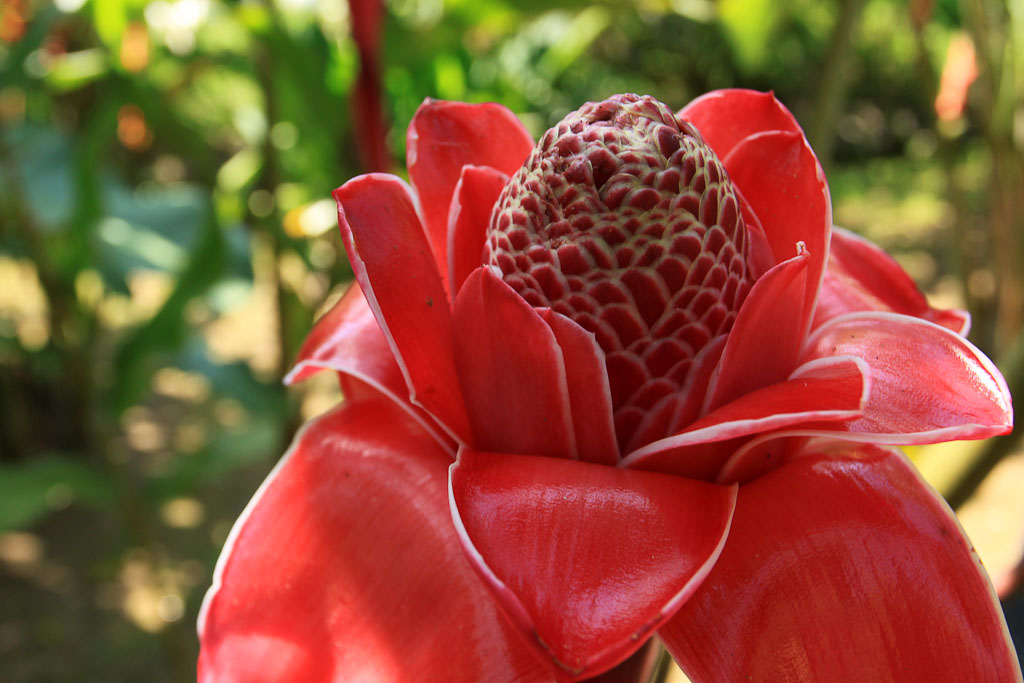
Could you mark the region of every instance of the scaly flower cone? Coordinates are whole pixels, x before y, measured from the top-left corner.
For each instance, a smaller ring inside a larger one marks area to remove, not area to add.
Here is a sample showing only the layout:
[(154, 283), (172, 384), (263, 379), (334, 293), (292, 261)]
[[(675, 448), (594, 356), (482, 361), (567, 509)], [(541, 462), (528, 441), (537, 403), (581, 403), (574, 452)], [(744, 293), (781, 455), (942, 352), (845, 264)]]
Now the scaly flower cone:
[(683, 409), (686, 394), (703, 393), (703, 387), (686, 386), (692, 370), (705, 347), (728, 334), (755, 277), (748, 262), (748, 237), (735, 190), (722, 163), (693, 126), (650, 97), (623, 95), (598, 103), (589, 103), (550, 130), (500, 195), (489, 229), (483, 260), (501, 269), (505, 281), (532, 306), (552, 308), (593, 334), (606, 355), (619, 447), (624, 452), (676, 431), (695, 417)]

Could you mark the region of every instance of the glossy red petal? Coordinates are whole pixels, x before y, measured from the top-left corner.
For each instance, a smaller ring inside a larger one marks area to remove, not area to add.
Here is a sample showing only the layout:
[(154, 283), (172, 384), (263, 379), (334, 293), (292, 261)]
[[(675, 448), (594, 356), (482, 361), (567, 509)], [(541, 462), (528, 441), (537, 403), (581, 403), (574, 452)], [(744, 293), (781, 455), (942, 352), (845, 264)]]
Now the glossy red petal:
[(450, 471), (451, 510), (465, 551), (525, 638), (540, 655), (552, 661), (563, 679), (576, 680), (600, 673), (626, 658), (690, 596), (714, 563), (726, 539), (735, 500), (735, 488), (715, 486), (681, 478), (559, 459), (479, 452), (463, 449)]
[(890, 313), (869, 312), (849, 314), (833, 319), (817, 330), (808, 341), (804, 354), (807, 359), (850, 354), (863, 359), (869, 365), (872, 386), (862, 417), (845, 425), (842, 438), (894, 444), (932, 443), (957, 439), (977, 439), (1009, 432), (1012, 428), (1012, 404), (1005, 380), (988, 358), (966, 340), (948, 329), (918, 318)]
[(770, 92), (761, 92), (743, 89), (724, 89), (706, 93), (691, 102), (678, 112), (678, 116), (693, 123), (718, 156), (723, 158), (744, 138), (762, 132), (779, 130), (803, 134), (800, 126), (786, 107)]
[(447, 253), (449, 290), (453, 301), (465, 279), (473, 270), (482, 265), (483, 251), (491, 214), (499, 195), (509, 178), (507, 174), (487, 166), (464, 166), (455, 188), (448, 216)]
[(481, 267), (472, 273), (463, 285), (454, 307), (456, 368), (469, 415), (474, 447), (489, 450), (575, 458), (577, 454), (565, 365), (554, 333), (535, 310), (488, 267)]
[(714, 479), (733, 452), (729, 441), (738, 437), (785, 428), (808, 422), (848, 421), (859, 416), (869, 394), (869, 368), (861, 359), (848, 356), (813, 361), (800, 366), (787, 380), (744, 395), (707, 415), (683, 431), (650, 444), (629, 454), (622, 462), (622, 466), (708, 480)]
[(596, 336), (568, 318), (549, 309), (539, 309), (538, 313), (552, 330), (563, 357), (578, 459), (601, 464), (615, 465), (619, 459), (613, 416), (613, 408), (604, 352), (596, 341)]
[[(353, 283), (343, 297), (317, 321), (300, 350), (294, 367), (284, 379), (285, 384), (291, 384), (302, 380), (323, 369), (329, 369), (356, 378), (376, 392), (393, 401), (409, 414), (440, 443), (447, 447), (451, 442), (426, 411), (410, 402), (407, 385), (390, 347), (357, 283)], [(346, 400), (354, 397), (346, 391)], [(356, 390), (361, 396), (368, 392)]]
[(803, 339), (804, 323), (808, 316), (804, 296), (809, 258), (805, 253), (777, 265), (755, 283), (742, 306), (728, 338), (718, 369), (711, 381), (703, 413), (713, 410), (745, 394), (783, 380), (796, 368)]
[(465, 165), (489, 166), (509, 176), (519, 168), (533, 149), (534, 141), (517, 117), (507, 108), (494, 103), (474, 104), (427, 99), (417, 110), (407, 131), (407, 164), (412, 182), (418, 192), (429, 237), (440, 271), (447, 278), (447, 241), (448, 213), (455, 187)]
[(758, 217), (777, 263), (789, 259), (796, 253), (798, 243), (803, 243), (809, 255), (806, 297), (807, 311), (813, 311), (828, 254), (832, 221), (830, 193), (822, 168), (802, 133), (776, 131), (757, 134), (743, 139), (723, 160), (728, 173)]
[(732, 530), (725, 550), (706, 581), (659, 634), (681, 667), (695, 682), (785, 681), (1021, 681), (1020, 672), (999, 606), (979, 561), (950, 510), (899, 453), (875, 447), (833, 442), (826, 454), (820, 448), (741, 488)]
[(352, 179), (333, 193), (338, 205), (340, 227), (351, 264), (368, 303), (392, 349), (408, 385), (413, 403), (421, 406), (437, 418), (457, 440), (464, 441), (469, 432), (464, 403), (458, 389), (452, 350), (452, 322), (448, 300), (408, 186), (397, 177), (383, 174), (369, 174)]
[(966, 311), (933, 309), (910, 277), (894, 259), (872, 242), (844, 229), (834, 227), (828, 263), (815, 316), (814, 327), (818, 326), (837, 316), (852, 312), (874, 310), (892, 312), (924, 318), (965, 336), (969, 328), (970, 316)]
[(231, 681), (327, 683), (354, 681), (444, 680), (449, 681), (542, 681), (551, 678), (544, 665), (521, 642), (463, 556), (451, 523), (446, 490), (448, 455), (391, 404), (380, 402), (345, 406), (307, 425), (251, 502), (231, 532), (200, 615), (199, 683)]

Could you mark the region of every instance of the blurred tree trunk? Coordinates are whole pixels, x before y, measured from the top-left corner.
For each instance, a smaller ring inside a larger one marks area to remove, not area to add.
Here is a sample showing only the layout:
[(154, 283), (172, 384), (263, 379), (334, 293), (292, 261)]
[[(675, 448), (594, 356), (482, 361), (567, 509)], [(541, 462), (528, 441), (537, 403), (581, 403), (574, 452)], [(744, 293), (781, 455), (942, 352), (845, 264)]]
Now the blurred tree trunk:
[(864, 0), (841, 0), (838, 17), (832, 31), (817, 90), (814, 113), (808, 137), (822, 165), (827, 171), (831, 164), (835, 145), (837, 122), (846, 100), (847, 85), (850, 81), (847, 73), (856, 29)]
[(1014, 135), (1015, 118), (1024, 113), (1024, 86), (1015, 61), (1019, 59), (1020, 18), (1016, 22), (1005, 2), (986, 2), (982, 0), (963, 0), (962, 4), (968, 28), (975, 43), (979, 74), (975, 87), (973, 103), (990, 158), (988, 185), (988, 228), (992, 244), (993, 272), (997, 286), (996, 317), (992, 352), (998, 357), (1012, 349), (1024, 323), (1024, 153)]
[[(74, 445), (85, 457), (97, 459), (101, 456), (101, 441), (98, 435), (95, 394), (96, 387), (92, 354), (94, 318), (81, 307), (76, 297), (74, 279), (54, 261), (54, 237), (46, 235), (24, 203), (26, 191), (22, 186), (18, 169), (11, 151), (4, 142), (5, 130), (0, 124), (0, 169), (11, 192), (11, 204), (0, 216), (0, 233), (19, 240), (32, 262), (45, 298), (49, 331), (49, 341), (60, 363), (64, 384), (44, 387), (51, 395), (53, 411), (66, 411), (65, 419), (52, 426), (50, 437), (56, 436), (57, 443)], [(0, 401), (0, 406), (17, 402), (17, 406), (4, 407), (5, 416), (0, 422), (4, 432), (0, 437), (0, 459), (18, 459), (26, 456), (34, 449), (31, 419), (19, 396), (36, 378), (29, 376), (23, 384), (14, 372), (5, 372), (0, 379), (0, 388), (11, 391), (11, 398)], [(87, 204), (94, 198), (78, 197), (77, 207)]]
[[(985, 326), (972, 335), (989, 354), (996, 358), (1007, 378), (1012, 396), (1020, 396), (1024, 390), (1024, 229), (1024, 136), (1014, 136), (1016, 121), (1024, 118), (1024, 58), (1020, 47), (1024, 40), (1024, 19), (1020, 8), (1008, 6), (1005, 1), (961, 0), (961, 6), (974, 44), (979, 77), (973, 88), (972, 111), (981, 128), (989, 158), (986, 181), (987, 193), (987, 224), (981, 227), (987, 239), (991, 262), (978, 266), (982, 275), (988, 267), (996, 285), (991, 308), (995, 315), (988, 319), (979, 315), (977, 321)], [(990, 440), (946, 497), (954, 508), (967, 501), (991, 470), (1018, 446), (1021, 432), (1019, 428), (1015, 433)], [(967, 289), (970, 294), (972, 273), (968, 273)]]

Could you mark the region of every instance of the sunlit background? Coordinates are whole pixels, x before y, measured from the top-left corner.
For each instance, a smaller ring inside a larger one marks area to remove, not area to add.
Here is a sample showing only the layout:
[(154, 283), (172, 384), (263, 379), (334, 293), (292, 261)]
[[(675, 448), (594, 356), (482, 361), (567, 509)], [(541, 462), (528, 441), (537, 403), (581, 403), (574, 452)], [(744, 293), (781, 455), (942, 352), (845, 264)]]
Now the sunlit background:
[[(895, 255), (938, 305), (970, 308), (975, 320), (971, 339), (996, 360), (1019, 395), (1024, 381), (1020, 337), (1024, 305), (1024, 4), (1019, 0), (664, 0), (589, 2), (558, 0), (388, 0), (277, 0), (55, 0), (3, 0), (0, 21), (0, 673), (1, 681), (193, 681), (196, 612), (229, 527), (301, 422), (340, 398), (329, 376), (288, 391), (279, 382), (316, 315), (338, 297), (351, 275), (337, 234), (331, 190), (358, 172), (384, 169), (403, 172), (406, 125), (424, 97), (503, 102), (537, 134), (583, 102), (626, 91), (652, 94), (676, 108), (708, 89), (733, 86), (773, 89), (804, 125), (830, 179), (836, 222), (874, 239)], [(1015, 437), (913, 450), (910, 454), (956, 509), (1007, 602), (1018, 648), (1024, 636), (1020, 590), (1012, 598), (1013, 570), (1024, 547), (1024, 458)]]

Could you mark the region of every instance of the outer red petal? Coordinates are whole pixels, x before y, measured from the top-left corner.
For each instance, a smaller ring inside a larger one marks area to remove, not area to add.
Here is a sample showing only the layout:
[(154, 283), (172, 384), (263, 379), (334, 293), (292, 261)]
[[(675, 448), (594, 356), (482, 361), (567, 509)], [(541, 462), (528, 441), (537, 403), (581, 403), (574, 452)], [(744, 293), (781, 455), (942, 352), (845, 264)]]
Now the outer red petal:
[(454, 306), (455, 340), (455, 358), (458, 374), (469, 415), (474, 447), (489, 450), (575, 458), (577, 454), (565, 365), (555, 334), (536, 311), (488, 267), (480, 267), (467, 279)]
[(803, 335), (804, 321), (809, 317), (803, 296), (807, 281), (808, 255), (802, 254), (777, 265), (755, 283), (742, 306), (728, 338), (718, 369), (710, 384), (703, 412), (715, 409), (743, 395), (785, 379), (797, 366)]
[(802, 133), (800, 126), (789, 111), (773, 94), (743, 89), (724, 89), (706, 93), (691, 102), (678, 112), (678, 116), (693, 123), (719, 157), (723, 158), (744, 138), (761, 132), (777, 130)]
[(462, 554), (449, 516), (446, 492), (447, 454), (392, 405), (384, 401), (346, 406), (308, 424), (234, 526), (200, 615), (199, 683), (301, 681), (305, 683), (418, 680), (475, 681), (541, 681), (551, 676), (513, 632)]
[(867, 399), (870, 385), (867, 365), (857, 357), (839, 357), (813, 361), (798, 368), (788, 380), (742, 396), (707, 415), (683, 431), (650, 444), (629, 454), (622, 462), (621, 466), (707, 480), (713, 480), (734, 451), (733, 439), (813, 421), (817, 423), (850, 420), (857, 417)]
[[(802, 133), (774, 131), (753, 135), (740, 141), (723, 160), (729, 175), (757, 215), (777, 262), (791, 258), (797, 248), (797, 243), (802, 242), (809, 253), (806, 298), (807, 313), (813, 311), (828, 254), (832, 221), (830, 193), (822, 168)], [(812, 322), (808, 314), (807, 327)]]
[(464, 166), (455, 188), (448, 216), (447, 253), (449, 291), (453, 301), (464, 281), (471, 272), (482, 264), (482, 256), (491, 213), (501, 191), (509, 179), (508, 175), (493, 168), (482, 166)]
[[(405, 380), (390, 347), (357, 283), (353, 283), (342, 298), (317, 321), (300, 350), (294, 367), (284, 379), (286, 385), (301, 381), (321, 370), (328, 369), (356, 378), (376, 391), (358, 393), (368, 395), (381, 394), (393, 401), (409, 414), (443, 446), (451, 446), (450, 440), (426, 411), (410, 402)], [(346, 400), (354, 397), (346, 389)]]
[(563, 679), (576, 680), (600, 673), (626, 658), (688, 598), (715, 562), (728, 532), (737, 489), (712, 485), (676, 477), (558, 459), (479, 452), (463, 449), (449, 473), (452, 515), (467, 554), (525, 638), (543, 656), (552, 661)]
[(352, 179), (333, 193), (339, 207), (339, 223), (350, 261), (371, 309), (390, 344), (411, 392), (411, 400), (433, 414), (461, 442), (469, 435), (466, 414), (456, 377), (452, 349), (452, 323), (448, 300), (408, 186), (395, 176), (382, 174), (369, 174)]
[(932, 443), (956, 439), (985, 438), (1012, 430), (1012, 404), (1005, 380), (988, 358), (966, 340), (948, 329), (918, 318), (890, 313), (866, 312), (849, 314), (833, 319), (817, 330), (808, 340), (804, 354), (807, 359), (839, 355), (852, 355), (863, 359), (869, 367), (872, 382), (870, 395), (861, 417), (844, 426), (842, 438), (894, 444)]
[(897, 451), (832, 442), (741, 488), (733, 527), (725, 550), (706, 581), (659, 634), (675, 658), (694, 682), (733, 681), (880, 681), (1021, 681), (1020, 672), (999, 606), (982, 567), (950, 510)]
[(892, 312), (924, 318), (964, 336), (968, 330), (971, 319), (966, 311), (933, 309), (910, 277), (894, 259), (872, 242), (846, 230), (834, 226), (828, 263), (815, 316), (814, 327), (818, 327), (829, 320), (845, 313), (873, 310)]
[(429, 237), (440, 271), (447, 278), (447, 242), (448, 212), (454, 190), (463, 167), (467, 165), (489, 166), (510, 175), (520, 167), (532, 150), (534, 141), (525, 128), (512, 112), (503, 106), (491, 103), (471, 104), (427, 99), (419, 108), (411, 121), (407, 134), (407, 163), (411, 179), (418, 192)]

